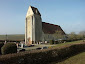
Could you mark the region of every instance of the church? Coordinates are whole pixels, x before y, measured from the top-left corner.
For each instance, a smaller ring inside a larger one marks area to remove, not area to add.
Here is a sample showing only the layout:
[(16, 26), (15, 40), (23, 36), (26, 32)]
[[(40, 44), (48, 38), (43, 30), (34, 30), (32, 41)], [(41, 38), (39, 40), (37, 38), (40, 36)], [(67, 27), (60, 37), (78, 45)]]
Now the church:
[[(55, 25), (50, 23), (42, 22), (41, 14), (40, 13), (38, 9), (32, 6), (29, 6), (26, 16), (25, 25), (25, 44), (29, 44), (27, 43), (32, 44), (34, 44), (38, 42), (45, 42), (45, 41), (49, 42), (49, 40), (56, 40), (59, 38), (55, 37), (60, 35), (56, 35), (56, 32), (60, 32), (61, 34), (61, 35), (65, 36), (65, 33), (59, 25)], [(64, 37), (63, 36), (63, 38), (64, 38)]]

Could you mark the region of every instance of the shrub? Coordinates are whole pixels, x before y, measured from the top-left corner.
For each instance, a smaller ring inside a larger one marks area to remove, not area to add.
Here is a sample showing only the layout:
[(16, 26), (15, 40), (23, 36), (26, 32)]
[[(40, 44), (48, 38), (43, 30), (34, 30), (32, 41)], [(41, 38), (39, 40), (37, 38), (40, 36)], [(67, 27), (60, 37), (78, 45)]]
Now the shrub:
[(21, 49), (21, 50), (18, 51), (20, 52), (25, 51), (25, 49)]
[(1, 53), (1, 47), (5, 44), (1, 42), (0, 42), (0, 55)]
[(4, 45), (1, 49), (1, 53), (3, 54), (16, 53), (17, 51), (17, 47), (15, 43), (8, 43)]
[(58, 44), (59, 42), (58, 41), (54, 41), (54, 44)]
[(54, 40), (50, 40), (49, 42), (50, 44), (54, 44)]

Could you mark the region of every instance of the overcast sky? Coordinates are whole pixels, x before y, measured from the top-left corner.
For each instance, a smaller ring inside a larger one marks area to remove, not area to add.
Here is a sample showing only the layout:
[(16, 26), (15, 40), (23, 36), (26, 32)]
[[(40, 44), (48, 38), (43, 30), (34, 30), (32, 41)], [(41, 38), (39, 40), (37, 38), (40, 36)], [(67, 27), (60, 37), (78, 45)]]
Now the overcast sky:
[(25, 32), (25, 18), (29, 5), (33, 6), (39, 9), (40, 12), (42, 16), (40, 17), (42, 17), (42, 21), (55, 24), (60, 25), (65, 32), (67, 33), (74, 32), (79, 33), (77, 32), (84, 31), (85, 29), (85, 0), (0, 0), (0, 34), (24, 34)]

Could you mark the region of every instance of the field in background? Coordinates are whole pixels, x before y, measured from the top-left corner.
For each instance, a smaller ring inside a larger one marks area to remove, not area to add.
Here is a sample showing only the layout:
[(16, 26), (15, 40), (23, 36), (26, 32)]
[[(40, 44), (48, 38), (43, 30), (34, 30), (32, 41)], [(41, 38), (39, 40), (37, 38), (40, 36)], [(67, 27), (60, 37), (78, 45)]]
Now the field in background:
[[(14, 35), (7, 35), (7, 40), (24, 40), (25, 39), (25, 35), (23, 34), (16, 34)], [(0, 40), (6, 40), (6, 35), (0, 35)]]

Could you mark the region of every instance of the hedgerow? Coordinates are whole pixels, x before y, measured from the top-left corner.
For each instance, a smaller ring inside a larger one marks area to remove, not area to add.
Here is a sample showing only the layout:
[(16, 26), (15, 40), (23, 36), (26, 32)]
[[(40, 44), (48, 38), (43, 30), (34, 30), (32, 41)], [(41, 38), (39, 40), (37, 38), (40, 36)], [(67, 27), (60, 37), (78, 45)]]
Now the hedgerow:
[(0, 62), (2, 62), (4, 64), (46, 64), (51, 62), (58, 61), (62, 59), (70, 56), (77, 53), (85, 50), (85, 43), (80, 43), (78, 44), (73, 44), (60, 47), (48, 48), (49, 49), (38, 50), (28, 51), (17, 53), (4, 55), (0, 56)]
[(0, 55), (1, 53), (1, 47), (5, 44), (2, 42), (0, 42)]

